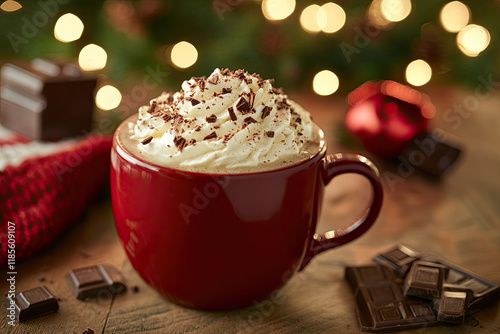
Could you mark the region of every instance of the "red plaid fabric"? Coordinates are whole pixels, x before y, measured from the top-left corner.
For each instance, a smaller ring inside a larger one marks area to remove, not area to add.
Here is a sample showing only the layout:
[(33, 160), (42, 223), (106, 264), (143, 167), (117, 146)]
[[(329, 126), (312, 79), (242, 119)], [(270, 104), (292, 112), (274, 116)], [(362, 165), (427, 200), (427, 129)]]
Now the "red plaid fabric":
[[(33, 156), (29, 157), (18, 165), (8, 165), (0, 174), (0, 267), (6, 266), (8, 257), (8, 239), (9, 227), (15, 230), (15, 262), (31, 257), (43, 248), (49, 245), (68, 227), (78, 221), (89, 203), (108, 184), (109, 174), (110, 152), (112, 141), (111, 136), (107, 135), (94, 134), (78, 141), (57, 143), (53, 152), (43, 156)], [(11, 135), (7, 138), (0, 138), (0, 152), (12, 145), (18, 145), (22, 151), (22, 145), (29, 145), (34, 143), (27, 139), (18, 135)]]

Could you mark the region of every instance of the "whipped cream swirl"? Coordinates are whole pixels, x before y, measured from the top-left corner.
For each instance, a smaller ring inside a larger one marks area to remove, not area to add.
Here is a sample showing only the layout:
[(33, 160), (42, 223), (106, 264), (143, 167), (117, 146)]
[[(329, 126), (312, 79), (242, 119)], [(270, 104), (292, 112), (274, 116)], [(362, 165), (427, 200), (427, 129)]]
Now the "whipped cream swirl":
[(242, 70), (232, 72), (227, 69), (222, 70), (216, 69), (209, 77), (193, 78), (183, 82), (181, 91), (176, 93), (165, 93), (150, 101), (150, 105), (140, 107), (137, 122), (133, 126), (132, 138), (141, 142), (137, 145), (145, 154), (153, 157), (155, 161), (187, 167), (218, 167), (229, 168), (257, 166), (275, 161), (281, 158), (301, 152), (301, 148), (307, 141), (316, 140), (312, 121), (308, 112), (292, 101), (279, 89), (272, 88), (273, 80), (263, 80), (259, 75), (246, 73)]

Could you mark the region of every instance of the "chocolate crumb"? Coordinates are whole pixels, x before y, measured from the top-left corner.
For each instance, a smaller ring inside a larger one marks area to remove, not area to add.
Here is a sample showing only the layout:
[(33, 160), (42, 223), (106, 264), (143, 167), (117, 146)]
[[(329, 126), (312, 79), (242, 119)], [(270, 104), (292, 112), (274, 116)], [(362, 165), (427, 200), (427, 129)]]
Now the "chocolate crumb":
[(206, 121), (209, 123), (215, 123), (217, 120), (217, 116), (214, 114), (211, 115), (206, 117)]
[(157, 101), (155, 100), (154, 99), (151, 103), (150, 107), (149, 105), (148, 113), (150, 113), (150, 114), (154, 112), (157, 105)]
[(141, 144), (144, 145), (148, 144), (152, 141), (153, 137), (154, 136), (150, 136), (141, 141)]
[[(279, 94), (284, 94), (283, 90), (281, 89), (283, 88), (274, 88), (273, 86), (272, 90), (272, 94), (273, 93), (278, 95)], [(274, 80), (271, 82), (272, 79), (268, 81), (272, 84), (273, 82), (274, 84)]]
[(230, 73), (230, 71), (227, 67), (226, 69), (221, 70), (221, 74), (226, 76), (227, 75), (231, 74)]
[(232, 92), (232, 88), (222, 88), (222, 90), (221, 94), (227, 94)]
[(46, 278), (45, 277), (41, 277), (37, 280), (40, 282), (45, 282), (46, 280)]
[(94, 334), (94, 331), (92, 329), (88, 328), (81, 333), (83, 334)]
[(194, 129), (194, 131), (199, 132), (200, 131), (202, 127), (199, 125), (197, 125)]
[(139, 287), (137, 286), (133, 286), (132, 289), (133, 292), (135, 293), (139, 292)]
[(193, 138), (189, 141), (188, 145), (194, 145), (196, 142), (197, 141)]
[(215, 131), (209, 134), (210, 135), (205, 136), (203, 140), (208, 140), (214, 138), (218, 137), (217, 136), (217, 134), (215, 132)]
[(240, 97), (235, 108), (243, 114), (250, 112), (250, 105), (249, 105), (247, 100), (243, 97)]
[(181, 152), (186, 145), (186, 139), (181, 136), (177, 136), (175, 137), (174, 138), (174, 143)]
[(297, 122), (295, 123), (301, 124), (302, 121), (300, 117), (297, 117), (295, 121)]
[(274, 137), (274, 131), (266, 131), (265, 133), (267, 137), (272, 138)]
[(230, 117), (230, 118), (232, 121), (236, 121), (237, 120), (237, 116), (235, 115), (233, 107), (229, 107), (228, 110)]
[(272, 109), (271, 107), (267, 106), (265, 106), (262, 111), (261, 118), (263, 119), (269, 115), (271, 113)]

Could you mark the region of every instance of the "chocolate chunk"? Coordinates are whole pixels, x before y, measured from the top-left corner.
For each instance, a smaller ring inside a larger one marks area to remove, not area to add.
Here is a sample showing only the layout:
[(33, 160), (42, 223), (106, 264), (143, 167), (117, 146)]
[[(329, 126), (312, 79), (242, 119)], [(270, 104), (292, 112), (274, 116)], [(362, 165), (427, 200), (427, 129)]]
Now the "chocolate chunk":
[(38, 58), (28, 62), (24, 61), (4, 64), (1, 69), (0, 110), (0, 123), (7, 128), (33, 140), (59, 140), (64, 138), (81, 136), (89, 132), (92, 128), (92, 116), (95, 104), (93, 94), (97, 81), (96, 76), (80, 70), (77, 64), (56, 62)]
[(18, 293), (14, 299), (9, 298), (9, 305), (14, 305), (16, 316), (19, 322), (21, 322), (58, 311), (59, 307), (58, 301), (56, 299), (44, 285)]
[(254, 104), (255, 97), (255, 93), (252, 91), (249, 95), (249, 108), (252, 109)]
[(250, 110), (250, 106), (248, 102), (244, 97), (240, 97), (236, 105), (236, 109), (242, 113), (243, 114), (249, 113), (251, 109)]
[(437, 320), (457, 324), (462, 324), (465, 322), (466, 312), (469, 304), (470, 296), (470, 290), (456, 291), (452, 291), (446, 290), (442, 292), (442, 296), (438, 304), (437, 316)]
[(70, 270), (66, 277), (71, 290), (77, 299), (84, 300), (96, 297), (100, 297), (104, 295), (121, 293), (126, 290), (126, 286), (122, 282), (112, 278), (110, 272), (102, 265), (84, 267)]
[(222, 88), (221, 94), (227, 94), (232, 92), (232, 88)]
[(419, 261), (414, 261), (410, 270), (406, 276), (404, 286), (404, 291), (405, 295), (418, 297), (427, 299), (440, 298), (445, 278), (448, 274), (449, 268), (443, 265), (419, 260)]
[(273, 138), (275, 133), (273, 132), (275, 131), (266, 131), (265, 133), (267, 137), (272, 138)]
[(209, 134), (210, 135), (205, 136), (203, 140), (208, 140), (214, 138), (218, 137), (217, 136), (217, 135), (215, 131)]
[(202, 93), (205, 89), (206, 83), (205, 84), (205, 79), (200, 80), (198, 83), (201, 91)]
[(162, 117), (162, 119), (166, 122), (167, 122), (172, 119), (172, 116), (171, 115), (167, 113), (168, 114), (164, 114)]
[(439, 140), (429, 133), (423, 133), (409, 142), (402, 151), (401, 155), (407, 162), (415, 161), (414, 156), (415, 152), (419, 152), (418, 155), (420, 157), (414, 167), (434, 177), (439, 177), (453, 166), (456, 162), (461, 154), (461, 150), (458, 146)]
[(402, 293), (399, 282), (388, 267), (381, 265), (372, 265), (374, 266), (352, 267), (347, 267), (345, 273), (345, 277), (352, 289), (356, 300), (358, 318), (362, 331), (377, 332), (395, 332), (438, 325), (436, 318), (428, 302), (424, 300), (412, 299), (406, 298)]
[(209, 123), (215, 123), (217, 120), (217, 116), (214, 114), (211, 115), (206, 117), (206, 121)]
[(188, 101), (190, 101), (193, 107), (194, 106), (200, 104), (200, 101), (197, 100), (191, 97), (186, 97), (185, 99)]
[(152, 141), (153, 137), (154, 136), (150, 136), (141, 141), (141, 144), (144, 145), (148, 144)]
[(196, 139), (192, 138), (189, 142), (188, 145), (194, 145), (196, 143)]
[(181, 136), (175, 136), (173, 142), (174, 140), (174, 143), (179, 150), (182, 151), (183, 149), (187, 144), (187, 143), (186, 139)]
[(154, 112), (157, 106), (157, 101), (155, 100), (154, 99), (151, 103), (147, 112), (151, 114)]
[(271, 113), (272, 109), (271, 107), (267, 106), (265, 106), (262, 111), (261, 118), (263, 119), (267, 117)]
[(221, 74), (225, 76), (230, 75), (231, 73), (231, 71), (227, 68), (222, 70), (221, 69)]
[(209, 83), (213, 85), (216, 85), (218, 82), (219, 78), (218, 74), (215, 73), (209, 77), (207, 81)]
[(247, 116), (244, 120), (245, 124), (250, 125), (248, 124), (257, 123), (257, 121), (252, 117), (250, 115), (248, 118)]
[(415, 251), (404, 245), (398, 245), (397, 247), (386, 252), (378, 255), (374, 259), (374, 261), (381, 264), (387, 264), (401, 276), (405, 276), (407, 272), (410, 268), (413, 262), (419, 259), (419, 254)]
[(230, 118), (232, 121), (236, 121), (237, 119), (237, 117), (235, 113), (234, 114), (234, 110), (233, 107), (229, 107), (228, 110)]

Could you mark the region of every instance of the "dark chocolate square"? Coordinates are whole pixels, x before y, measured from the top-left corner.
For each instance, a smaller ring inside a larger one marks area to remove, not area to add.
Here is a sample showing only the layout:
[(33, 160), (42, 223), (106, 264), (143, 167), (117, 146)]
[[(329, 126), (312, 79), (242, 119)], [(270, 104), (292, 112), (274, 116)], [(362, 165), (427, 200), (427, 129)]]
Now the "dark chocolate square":
[(55, 312), (60, 308), (56, 299), (45, 286), (40, 286), (35, 288), (18, 293), (15, 298), (15, 312), (18, 319), (21, 322)]

